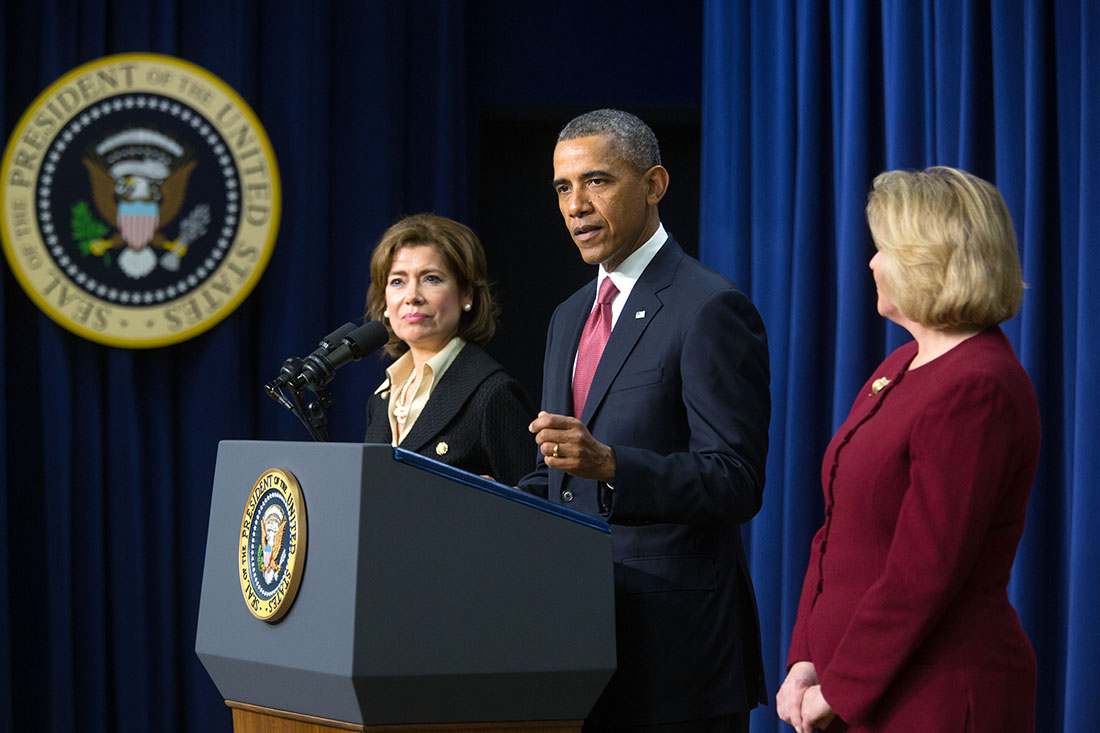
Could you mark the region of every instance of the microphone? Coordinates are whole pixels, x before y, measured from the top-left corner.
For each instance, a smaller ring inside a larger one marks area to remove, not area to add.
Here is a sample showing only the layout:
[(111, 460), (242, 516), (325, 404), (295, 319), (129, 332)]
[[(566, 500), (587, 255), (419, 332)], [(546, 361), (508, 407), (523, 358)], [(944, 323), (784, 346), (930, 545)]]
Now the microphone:
[[(265, 385), (265, 391), (273, 399), (279, 402), (289, 409), (293, 408), (281, 393), (283, 387), (293, 385), (301, 374), (304, 364), (304, 360), (297, 357), (292, 357), (285, 360), (281, 366), (279, 375)], [(323, 338), (320, 342), (319, 348), (314, 351), (312, 355), (321, 356), (333, 350), (341, 343), (345, 336), (356, 328), (354, 323), (348, 322)]]
[[(359, 360), (383, 346), (389, 339), (389, 332), (381, 322), (370, 321), (358, 327), (348, 322), (323, 338), (318, 348), (304, 358), (290, 357), (282, 363), (279, 376), (265, 385), (266, 393), (300, 420), (316, 441), (328, 441), (328, 434), (324, 409), (334, 401), (326, 386), (334, 377), (336, 369), (351, 361)], [(305, 388), (314, 392), (316, 398), (306, 403), (300, 394)]]
[(356, 329), (356, 324), (349, 322), (344, 324), (331, 333), (325, 336), (321, 341), (318, 349), (312, 353), (319, 355), (328, 353), (335, 349), (344, 339), (350, 333)]
[[(279, 375), (265, 385), (265, 390), (269, 397), (280, 403), (288, 410), (293, 410), (294, 406), (283, 393), (283, 387), (298, 389), (318, 382), (318, 376), (311, 376), (308, 382), (302, 379), (302, 375), (307, 363), (311, 364), (311, 372), (315, 375), (329, 375), (319, 384), (330, 382), (335, 369), (349, 361), (343, 354), (353, 347), (345, 345), (349, 337), (353, 338), (359, 355), (357, 359), (376, 350), (388, 340), (388, 333), (382, 323), (372, 322), (358, 327), (349, 321), (321, 339), (318, 348), (305, 358), (292, 357), (285, 360), (281, 366)], [(337, 358), (338, 364), (332, 366), (332, 358), (328, 356), (342, 347), (341, 353)], [(363, 337), (362, 333), (374, 334), (368, 339)], [(364, 344), (370, 348), (363, 348)]]
[[(292, 384), (297, 380), (302, 371), (304, 364), (304, 360), (297, 357), (292, 357), (285, 360), (281, 366), (280, 373), (278, 377), (267, 385), (268, 393), (273, 389)], [(323, 338), (319, 343), (319, 347), (310, 356), (322, 356), (334, 350), (343, 340), (347, 335), (356, 329), (355, 323), (348, 322)]]
[(299, 389), (304, 387), (316, 392), (326, 386), (333, 378), (337, 369), (352, 361), (359, 360), (380, 348), (389, 340), (389, 332), (381, 322), (370, 321), (357, 327), (350, 323), (346, 324), (325, 338), (318, 349), (301, 361), (299, 372), (294, 381)]

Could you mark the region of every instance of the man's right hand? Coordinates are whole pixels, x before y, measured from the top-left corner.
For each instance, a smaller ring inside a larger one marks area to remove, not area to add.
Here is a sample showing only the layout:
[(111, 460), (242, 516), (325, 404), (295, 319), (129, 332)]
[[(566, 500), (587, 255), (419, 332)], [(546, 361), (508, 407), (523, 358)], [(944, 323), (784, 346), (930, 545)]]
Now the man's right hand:
[(615, 477), (615, 455), (612, 448), (594, 439), (585, 425), (574, 417), (540, 411), (537, 417), (529, 426), (529, 431), (535, 434), (536, 442), (547, 466), (561, 470), (580, 478), (591, 478), (613, 485)]

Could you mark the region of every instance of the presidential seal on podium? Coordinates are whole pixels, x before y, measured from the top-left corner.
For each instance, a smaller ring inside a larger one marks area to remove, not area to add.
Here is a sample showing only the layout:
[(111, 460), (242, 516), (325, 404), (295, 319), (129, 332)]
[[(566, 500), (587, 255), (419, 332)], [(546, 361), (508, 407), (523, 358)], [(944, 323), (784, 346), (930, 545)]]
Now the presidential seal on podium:
[(300, 487), (295, 477), (290, 472), (275, 468), (264, 472), (255, 483), (249, 496), (241, 524), (238, 561), (240, 582), (245, 603), (256, 618), (272, 623), (281, 619), (293, 603), (300, 582), (305, 560), (307, 529), (305, 508)]

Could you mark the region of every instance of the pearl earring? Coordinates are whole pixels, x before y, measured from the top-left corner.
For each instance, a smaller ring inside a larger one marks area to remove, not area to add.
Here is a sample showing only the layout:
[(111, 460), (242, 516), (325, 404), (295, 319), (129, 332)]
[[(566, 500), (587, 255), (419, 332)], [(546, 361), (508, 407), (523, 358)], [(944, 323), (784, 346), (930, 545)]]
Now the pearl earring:
[(466, 312), (470, 312), (472, 308), (472, 304), (471, 303), (467, 303), (463, 306), (463, 310)]
[(390, 312), (386, 308), (383, 312), (383, 317), (387, 319), (390, 317)]

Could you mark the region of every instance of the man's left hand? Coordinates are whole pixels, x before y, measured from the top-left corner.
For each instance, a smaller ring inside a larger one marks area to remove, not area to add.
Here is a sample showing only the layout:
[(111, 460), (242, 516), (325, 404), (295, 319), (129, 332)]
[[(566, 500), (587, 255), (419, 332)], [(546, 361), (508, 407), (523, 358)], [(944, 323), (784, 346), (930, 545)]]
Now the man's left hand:
[(594, 439), (584, 424), (574, 417), (553, 414), (542, 411), (529, 427), (530, 432), (534, 433), (536, 441), (548, 467), (558, 469), (577, 477), (595, 479), (608, 484), (614, 484), (615, 468), (615, 456), (612, 448)]

